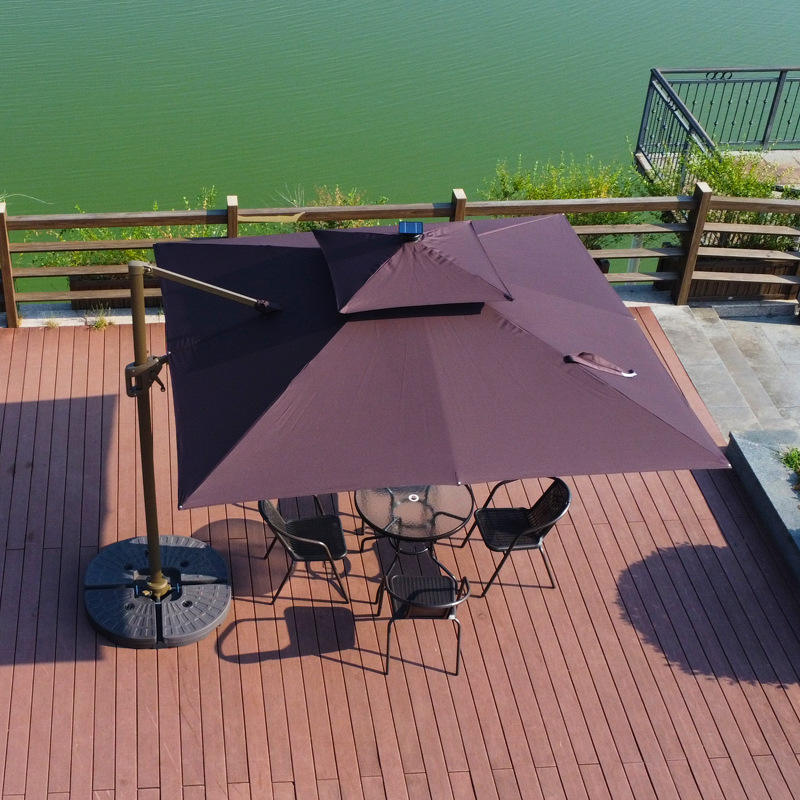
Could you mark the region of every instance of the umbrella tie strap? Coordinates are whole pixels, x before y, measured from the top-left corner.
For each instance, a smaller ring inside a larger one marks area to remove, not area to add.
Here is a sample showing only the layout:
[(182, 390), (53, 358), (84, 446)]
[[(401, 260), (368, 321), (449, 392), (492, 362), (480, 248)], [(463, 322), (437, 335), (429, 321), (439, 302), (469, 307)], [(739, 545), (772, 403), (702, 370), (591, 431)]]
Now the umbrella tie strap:
[(628, 378), (636, 377), (637, 373), (631, 369), (626, 370), (601, 356), (588, 352), (582, 352), (576, 355), (565, 355), (563, 360), (567, 363), (575, 363), (595, 370), (617, 375)]
[(163, 356), (149, 356), (143, 364), (129, 363), (125, 368), (126, 394), (130, 397), (137, 397), (149, 391), (154, 382), (160, 386), (162, 393), (166, 390), (165, 386), (158, 376), (164, 364), (168, 363), (168, 354)]

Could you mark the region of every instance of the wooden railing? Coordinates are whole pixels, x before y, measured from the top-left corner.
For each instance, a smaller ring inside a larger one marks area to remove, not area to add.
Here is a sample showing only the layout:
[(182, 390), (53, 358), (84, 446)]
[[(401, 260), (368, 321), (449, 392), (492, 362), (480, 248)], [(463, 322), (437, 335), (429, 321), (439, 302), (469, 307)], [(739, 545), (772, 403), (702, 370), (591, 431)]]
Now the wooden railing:
[[(789, 225), (768, 225), (713, 222), (707, 219), (710, 211), (754, 212), (793, 216), (800, 215), (800, 200), (715, 197), (709, 187), (701, 182), (691, 196), (504, 201), (468, 201), (463, 190), (454, 188), (450, 202), (334, 207), (239, 209), (236, 196), (227, 197), (227, 208), (216, 210), (8, 216), (5, 202), (0, 204), (0, 272), (8, 328), (21, 324), (17, 304), (89, 298), (101, 305), (105, 301), (127, 296), (128, 289), (93, 289), (78, 291), (16, 291), (14, 281), (18, 278), (82, 275), (110, 275), (128, 272), (126, 265), (114, 263), (88, 266), (14, 267), (14, 254), (95, 251), (109, 252), (150, 248), (158, 239), (141, 239), (30, 241), (10, 241), (12, 232), (98, 228), (128, 229), (145, 226), (221, 225), (229, 238), (239, 236), (241, 224), (271, 222), (323, 222), (353, 220), (392, 220), (403, 218), (465, 220), (472, 217), (615, 212), (654, 212), (654, 217), (671, 216), (685, 221), (573, 226), (578, 235), (632, 236), (634, 244), (653, 234), (677, 235), (677, 246), (601, 248), (588, 250), (594, 259), (668, 259), (674, 266), (673, 270), (612, 272), (606, 276), (611, 283), (655, 282), (672, 284), (674, 302), (686, 304), (693, 279), (718, 282), (768, 284), (795, 287), (800, 285), (800, 253), (796, 249), (785, 251), (703, 246), (703, 234), (759, 234), (765, 236), (800, 237), (800, 228)], [(698, 256), (720, 255), (754, 265), (753, 272), (721, 272), (696, 269)], [(760, 274), (754, 266), (779, 260), (797, 263), (792, 275)], [(147, 289), (145, 294), (158, 297), (159, 289)]]

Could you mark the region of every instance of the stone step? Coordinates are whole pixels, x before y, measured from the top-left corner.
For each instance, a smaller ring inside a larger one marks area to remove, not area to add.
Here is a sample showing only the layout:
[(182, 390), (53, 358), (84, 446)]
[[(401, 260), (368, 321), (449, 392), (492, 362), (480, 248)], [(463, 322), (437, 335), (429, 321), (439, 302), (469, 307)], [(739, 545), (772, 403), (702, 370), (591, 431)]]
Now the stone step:
[(753, 420), (746, 416), (739, 422), (735, 415), (738, 411), (737, 404), (730, 408), (724, 399), (719, 403), (720, 413), (726, 416), (730, 415), (728, 424), (732, 430), (748, 430), (752, 428), (770, 429), (786, 427), (787, 421), (780, 411), (764, 382), (770, 371), (761, 369), (759, 361), (768, 346), (762, 339), (761, 331), (768, 323), (721, 318), (713, 307), (692, 308), (693, 316), (713, 347), (756, 421), (758, 425), (749, 425)]
[(709, 337), (710, 325), (705, 325), (696, 317), (692, 308), (688, 306), (666, 306), (652, 307), (662, 328), (665, 332), (688, 374), (722, 433), (727, 436), (731, 430), (744, 430), (761, 428), (760, 423), (723, 359)]
[(722, 432), (796, 427), (800, 422), (800, 328), (791, 315), (753, 318), (720, 317), (715, 308), (661, 305), (651, 307), (698, 391)]
[(728, 318), (724, 323), (732, 339), (780, 414), (783, 426), (800, 427), (800, 325), (790, 318), (774, 318), (757, 320), (738, 318)]

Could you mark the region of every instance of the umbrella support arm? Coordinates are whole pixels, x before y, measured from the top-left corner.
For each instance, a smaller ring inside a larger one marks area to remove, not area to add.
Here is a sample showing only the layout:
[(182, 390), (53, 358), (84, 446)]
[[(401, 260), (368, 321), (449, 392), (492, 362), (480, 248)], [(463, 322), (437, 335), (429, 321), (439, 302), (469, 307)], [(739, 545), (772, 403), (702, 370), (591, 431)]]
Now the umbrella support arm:
[(112, 543), (101, 549), (88, 565), (84, 581), (84, 603), (91, 625), (111, 641), (122, 646), (138, 648), (176, 647), (199, 641), (225, 620), (231, 605), (231, 588), (226, 563), (210, 546), (189, 536), (159, 535), (150, 390), (154, 381), (166, 390), (158, 375), (167, 358), (148, 355), (143, 278), (148, 264), (129, 263), (135, 362), (125, 368), (126, 392), (136, 399), (146, 528), (146, 535)]
[(152, 427), (150, 404), (150, 388), (155, 381), (165, 392), (165, 387), (158, 375), (169, 356), (152, 356), (148, 354), (143, 279), (145, 274), (172, 281), (246, 305), (263, 314), (279, 310), (278, 306), (266, 300), (249, 297), (193, 278), (166, 270), (142, 261), (132, 261), (128, 264), (131, 292), (131, 299), (135, 361), (125, 367), (126, 394), (137, 399), (142, 476), (148, 547), (148, 559), (149, 575), (146, 592), (155, 599), (159, 600), (169, 594), (173, 587), (163, 572), (158, 525)]
[(146, 274), (161, 279), (170, 280), (213, 295), (249, 306), (264, 314), (280, 310), (280, 306), (267, 300), (254, 298), (174, 272), (169, 271), (143, 261), (132, 261), (128, 263), (129, 275)]

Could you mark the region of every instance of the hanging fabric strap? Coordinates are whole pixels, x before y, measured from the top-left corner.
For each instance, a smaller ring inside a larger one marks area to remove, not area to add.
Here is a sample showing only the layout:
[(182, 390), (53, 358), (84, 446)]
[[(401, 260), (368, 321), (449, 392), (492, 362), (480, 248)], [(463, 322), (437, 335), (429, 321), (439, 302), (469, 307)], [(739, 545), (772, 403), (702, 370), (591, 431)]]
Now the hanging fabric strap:
[(576, 355), (566, 355), (563, 360), (567, 363), (576, 363), (594, 370), (617, 375), (627, 378), (631, 378), (636, 377), (637, 373), (631, 369), (626, 370), (601, 356), (588, 352), (582, 352)]

